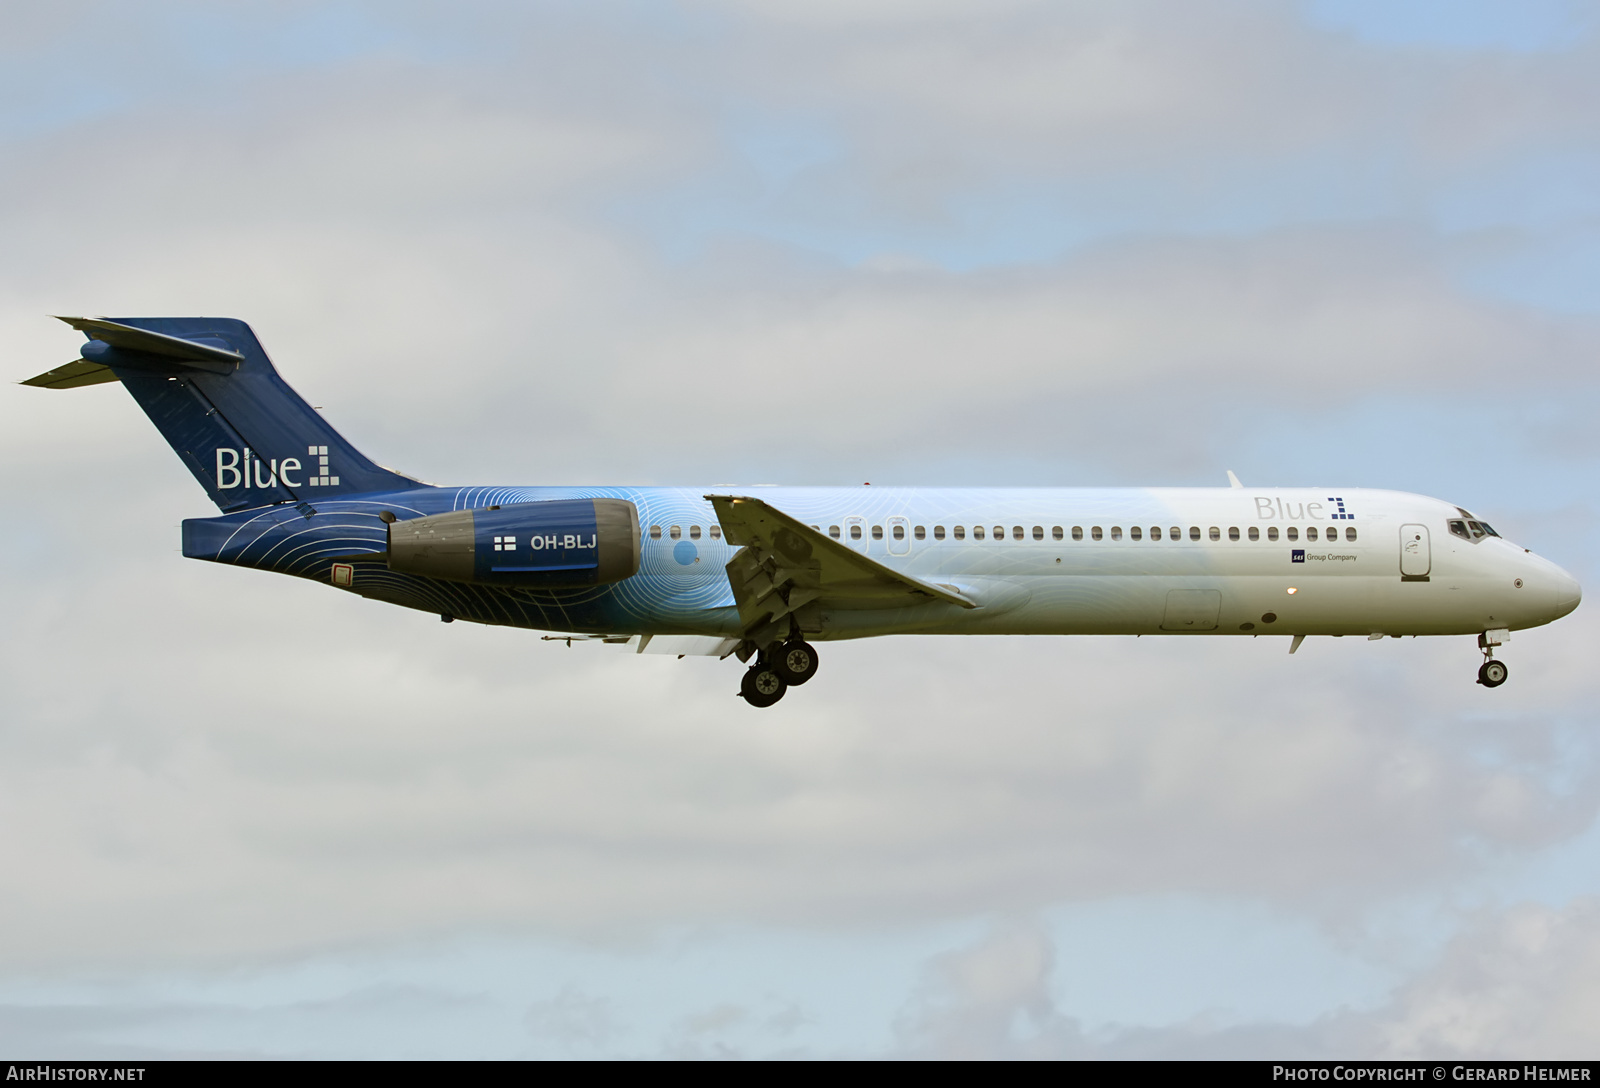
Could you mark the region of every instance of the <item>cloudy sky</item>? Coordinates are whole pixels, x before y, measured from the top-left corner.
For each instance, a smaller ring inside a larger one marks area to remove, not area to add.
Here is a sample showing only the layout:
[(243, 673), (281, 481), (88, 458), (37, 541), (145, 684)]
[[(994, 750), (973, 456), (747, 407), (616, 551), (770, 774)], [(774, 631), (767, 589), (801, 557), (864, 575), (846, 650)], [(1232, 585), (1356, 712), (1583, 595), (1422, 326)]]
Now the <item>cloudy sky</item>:
[[(46, 314), (229, 315), (249, 320), (287, 379), (376, 460), (440, 483), (1218, 485), (1342, 484), (1415, 490), (1467, 506), (1593, 587), (1600, 569), (1600, 18), (1577, 0), (1231, 0), (1093, 3), (938, 0), (658, 3), (104, 3), (0, 4), (0, 345), (12, 381), (72, 359), (80, 338)], [(736, 664), (637, 657), (409, 613), (299, 582), (182, 560), (177, 524), (212, 510), (125, 392), (112, 385), (66, 393), (0, 388), (0, 1049), (40, 1056), (1592, 1056), (1600, 1006), (1600, 623), (1591, 607), (1509, 644), (1510, 683), (1482, 690), (1472, 640), (1312, 640), (1291, 660), (1284, 640), (900, 639), (833, 646), (806, 695), (757, 714), (736, 699)]]

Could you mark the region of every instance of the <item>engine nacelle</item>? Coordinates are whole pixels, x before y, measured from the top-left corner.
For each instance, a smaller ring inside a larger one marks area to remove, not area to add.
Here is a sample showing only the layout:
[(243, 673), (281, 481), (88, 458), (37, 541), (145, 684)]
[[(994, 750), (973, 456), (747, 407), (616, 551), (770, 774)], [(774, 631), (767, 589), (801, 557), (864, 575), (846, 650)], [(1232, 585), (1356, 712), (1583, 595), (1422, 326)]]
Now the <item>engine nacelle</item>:
[(439, 514), (389, 523), (388, 565), (394, 571), (454, 581), (558, 589), (612, 583), (632, 576), (639, 570), (641, 539), (637, 507), (627, 500), (601, 499), (553, 500)]

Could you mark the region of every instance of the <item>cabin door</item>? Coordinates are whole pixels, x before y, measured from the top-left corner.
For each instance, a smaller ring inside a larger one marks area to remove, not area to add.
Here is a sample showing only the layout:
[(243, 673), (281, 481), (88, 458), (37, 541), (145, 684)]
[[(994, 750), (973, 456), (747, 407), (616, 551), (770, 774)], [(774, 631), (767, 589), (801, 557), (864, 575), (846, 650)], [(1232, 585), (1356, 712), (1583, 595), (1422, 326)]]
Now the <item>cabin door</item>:
[(1400, 571), (1403, 578), (1414, 579), (1426, 579), (1431, 571), (1431, 550), (1428, 527), (1420, 524), (1407, 524), (1400, 527)]

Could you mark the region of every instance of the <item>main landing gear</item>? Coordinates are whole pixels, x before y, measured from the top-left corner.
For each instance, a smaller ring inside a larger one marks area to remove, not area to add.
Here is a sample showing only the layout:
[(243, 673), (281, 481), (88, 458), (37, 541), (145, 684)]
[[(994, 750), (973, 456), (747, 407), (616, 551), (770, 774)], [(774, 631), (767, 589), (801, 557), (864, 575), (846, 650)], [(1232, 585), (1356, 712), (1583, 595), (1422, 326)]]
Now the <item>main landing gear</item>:
[(816, 675), (818, 664), (817, 653), (813, 647), (798, 637), (786, 643), (775, 645), (761, 652), (742, 678), (739, 694), (751, 705), (757, 707), (768, 707), (779, 701), (790, 687), (804, 684)]
[(1509, 636), (1509, 632), (1492, 631), (1480, 634), (1478, 644), (1484, 655), (1484, 661), (1477, 673), (1477, 683), (1488, 688), (1495, 688), (1504, 683), (1508, 677), (1508, 669), (1505, 663), (1493, 658), (1493, 647), (1499, 645)]

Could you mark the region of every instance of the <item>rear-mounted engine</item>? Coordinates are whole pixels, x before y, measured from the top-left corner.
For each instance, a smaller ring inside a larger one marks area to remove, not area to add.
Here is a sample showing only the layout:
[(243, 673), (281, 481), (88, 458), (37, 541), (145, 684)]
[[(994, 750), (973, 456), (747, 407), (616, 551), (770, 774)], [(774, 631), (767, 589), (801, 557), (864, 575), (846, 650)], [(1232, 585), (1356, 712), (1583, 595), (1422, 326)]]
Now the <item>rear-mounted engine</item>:
[(389, 523), (388, 564), (394, 571), (454, 581), (540, 588), (572, 588), (617, 582), (633, 575), (639, 570), (641, 541), (637, 509), (632, 502), (613, 498), (545, 501), (440, 514)]

